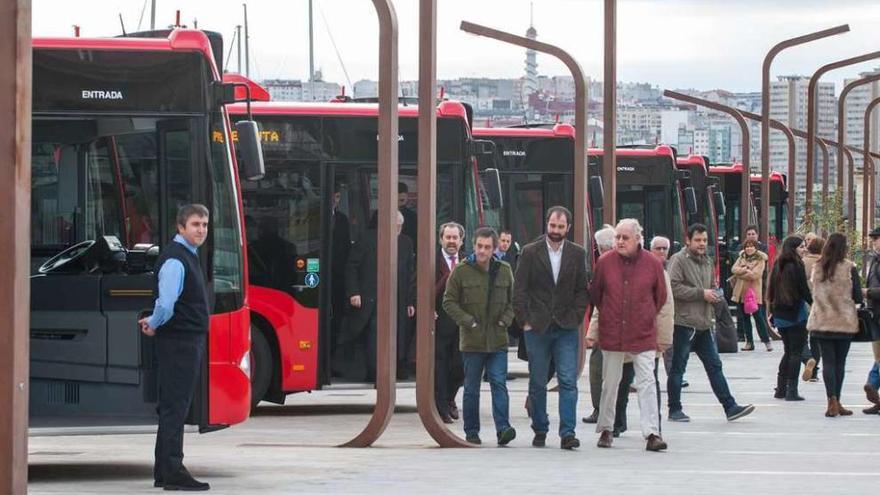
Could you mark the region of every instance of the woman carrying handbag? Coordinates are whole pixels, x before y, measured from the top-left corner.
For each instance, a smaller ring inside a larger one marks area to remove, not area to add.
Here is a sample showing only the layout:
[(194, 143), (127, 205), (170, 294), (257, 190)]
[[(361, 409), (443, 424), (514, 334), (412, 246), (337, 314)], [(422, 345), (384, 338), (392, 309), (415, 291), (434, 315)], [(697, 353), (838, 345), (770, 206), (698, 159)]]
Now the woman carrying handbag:
[(732, 301), (738, 304), (739, 312), (737, 320), (738, 332), (745, 336), (746, 343), (742, 351), (754, 351), (754, 345), (751, 320), (754, 318), (760, 340), (765, 346), (768, 351), (773, 351), (766, 322), (764, 318), (758, 316), (764, 313), (759, 311), (760, 307), (763, 303), (762, 278), (768, 259), (767, 255), (760, 251), (756, 242), (752, 240), (746, 240), (743, 244), (743, 248), (738, 258), (731, 269), (732, 275), (731, 279), (734, 285), (732, 295)]

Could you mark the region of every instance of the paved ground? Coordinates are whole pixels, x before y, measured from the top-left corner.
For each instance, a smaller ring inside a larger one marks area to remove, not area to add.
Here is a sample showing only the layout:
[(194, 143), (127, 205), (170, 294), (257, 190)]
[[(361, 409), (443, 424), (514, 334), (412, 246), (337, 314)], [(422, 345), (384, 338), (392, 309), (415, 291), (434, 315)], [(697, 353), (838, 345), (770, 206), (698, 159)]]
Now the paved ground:
[[(865, 400), (861, 388), (871, 363), (870, 345), (854, 343), (848, 363), (844, 402), (857, 411), (851, 418), (824, 418), (824, 389), (821, 382), (800, 385), (807, 402), (787, 403), (772, 398), (776, 367), (781, 353), (781, 343), (776, 350), (723, 355), (726, 373), (738, 402), (757, 404), (757, 412), (741, 421), (727, 424), (697, 359), (692, 359), (687, 377), (691, 383), (683, 398), (691, 424), (663, 423), (663, 430), (671, 450), (660, 454), (646, 452), (638, 431), (638, 409), (633, 395), (629, 411), (630, 430), (617, 440), (612, 450), (596, 449), (596, 435), (588, 425), (579, 424), (578, 433), (584, 447), (574, 452), (559, 450), (557, 437), (550, 435), (547, 449), (532, 449), (529, 425), (523, 406), (528, 380), (521, 378), (510, 382), (512, 420), (520, 435), (509, 448), (438, 449), (420, 427), (412, 388), (398, 390), (398, 413), (377, 446), (369, 449), (340, 449), (333, 446), (353, 437), (366, 424), (375, 395), (365, 391), (334, 391), (292, 396), (285, 407), (264, 407), (245, 424), (207, 435), (189, 435), (186, 440), (187, 463), (191, 471), (213, 485), (212, 493), (533, 493), (551, 493), (567, 490), (589, 493), (776, 493), (874, 493), (880, 481), (880, 417), (860, 414)], [(158, 493), (151, 485), (152, 436), (129, 435), (125, 436), (32, 438), (30, 444), (30, 492), (35, 493), (94, 494), (99, 493)], [(488, 392), (484, 385), (482, 410), (485, 440), (491, 439)], [(580, 383), (579, 413), (589, 412), (588, 384), (585, 376)], [(512, 370), (522, 373), (525, 369), (511, 354)], [(551, 412), (556, 408), (556, 394), (550, 394)]]

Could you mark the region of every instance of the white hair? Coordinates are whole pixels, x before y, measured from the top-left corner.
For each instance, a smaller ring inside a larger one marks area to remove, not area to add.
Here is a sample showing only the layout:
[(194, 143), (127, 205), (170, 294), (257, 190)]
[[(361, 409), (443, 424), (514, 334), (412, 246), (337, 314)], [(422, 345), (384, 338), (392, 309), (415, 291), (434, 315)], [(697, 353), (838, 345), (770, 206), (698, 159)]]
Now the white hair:
[(614, 248), (614, 238), (615, 232), (613, 227), (607, 224), (593, 235), (599, 251), (601, 254)]
[(637, 220), (632, 218), (626, 218), (619, 221), (615, 229), (628, 228), (638, 239), (642, 240), (642, 234), (643, 230), (641, 226)]
[(661, 242), (665, 243), (665, 244), (667, 248), (671, 247), (671, 243), (669, 239), (663, 236), (654, 236), (651, 241), (650, 246), (652, 250), (657, 244)]

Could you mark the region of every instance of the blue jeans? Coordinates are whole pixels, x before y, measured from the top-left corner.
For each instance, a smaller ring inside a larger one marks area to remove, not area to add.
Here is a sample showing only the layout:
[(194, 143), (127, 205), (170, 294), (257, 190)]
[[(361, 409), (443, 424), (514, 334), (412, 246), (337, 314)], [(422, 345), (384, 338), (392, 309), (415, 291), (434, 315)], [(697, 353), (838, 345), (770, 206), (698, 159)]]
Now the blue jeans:
[(719, 356), (714, 336), (711, 330), (697, 331), (693, 328), (675, 325), (673, 339), (673, 357), (671, 371), (668, 377), (667, 387), (668, 393), (668, 405), (670, 412), (681, 411), (681, 387), (689, 356), (692, 348), (702, 362), (708, 376), (712, 390), (726, 412), (736, 405), (736, 401), (731, 394), (722, 370), (722, 363)]
[(461, 352), (464, 367), (463, 418), (465, 435), (477, 435), (480, 430), (480, 418), (479, 413), (481, 381), (485, 370), (489, 380), (492, 398), (492, 412), (497, 434), (510, 427), (509, 418), (509, 397), (506, 385), (508, 362), (507, 350), (493, 352)]
[(547, 383), (551, 358), (555, 361), (557, 378), (559, 385), (559, 413), (560, 419), (559, 432), (560, 438), (575, 435), (577, 399), (578, 330), (561, 328), (554, 324), (544, 332), (538, 332), (534, 330), (524, 332), (529, 360), (529, 400), (533, 432), (546, 434), (549, 430), (549, 421), (547, 413)]
[(880, 363), (875, 362), (870, 371), (868, 377), (867, 383), (871, 385), (875, 389), (880, 389)]

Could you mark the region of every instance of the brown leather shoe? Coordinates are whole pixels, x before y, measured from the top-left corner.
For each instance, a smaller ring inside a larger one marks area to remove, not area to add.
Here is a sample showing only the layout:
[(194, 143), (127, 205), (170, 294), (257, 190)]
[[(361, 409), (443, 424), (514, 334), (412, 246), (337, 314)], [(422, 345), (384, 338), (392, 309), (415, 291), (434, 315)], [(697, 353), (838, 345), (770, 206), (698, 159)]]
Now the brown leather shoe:
[(667, 449), (667, 445), (659, 435), (651, 434), (648, 438), (646, 444), (646, 450), (648, 451), (657, 452), (662, 451)]
[(835, 417), (839, 415), (839, 405), (836, 397), (832, 396), (833, 397), (828, 398), (827, 404), (827, 408), (825, 414), (826, 417)]
[(861, 411), (865, 414), (874, 415), (880, 414), (880, 405), (875, 404), (870, 407), (864, 409)]
[(837, 405), (838, 411), (840, 416), (851, 416), (853, 413), (853, 411), (845, 408), (839, 401), (838, 399), (834, 399), (837, 401)]
[(446, 424), (450, 424), (454, 423), (454, 420), (447, 414), (441, 414), (441, 420)]
[(876, 405), (880, 405), (880, 393), (873, 386), (869, 384), (865, 384), (863, 388), (866, 394), (866, 397), (868, 401)]
[(602, 448), (611, 448), (613, 441), (613, 436), (612, 431), (607, 430), (603, 430), (600, 435), (600, 437), (597, 443), (597, 447)]
[(449, 404), (448, 414), (452, 419), (457, 420), (460, 418), (459, 411), (454, 401), (451, 401)]

